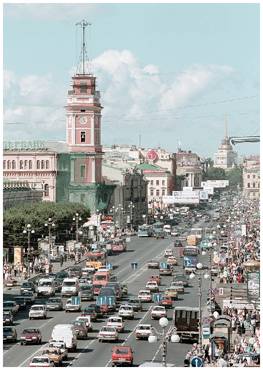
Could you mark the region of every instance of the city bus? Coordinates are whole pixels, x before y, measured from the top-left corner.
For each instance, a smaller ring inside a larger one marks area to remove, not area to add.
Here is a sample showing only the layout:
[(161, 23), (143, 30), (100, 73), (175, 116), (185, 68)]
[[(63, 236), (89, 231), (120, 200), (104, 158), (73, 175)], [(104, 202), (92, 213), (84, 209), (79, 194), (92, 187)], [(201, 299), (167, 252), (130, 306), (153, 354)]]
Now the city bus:
[(138, 237), (149, 237), (153, 236), (153, 234), (152, 227), (148, 225), (141, 225), (140, 227), (139, 225), (138, 233)]

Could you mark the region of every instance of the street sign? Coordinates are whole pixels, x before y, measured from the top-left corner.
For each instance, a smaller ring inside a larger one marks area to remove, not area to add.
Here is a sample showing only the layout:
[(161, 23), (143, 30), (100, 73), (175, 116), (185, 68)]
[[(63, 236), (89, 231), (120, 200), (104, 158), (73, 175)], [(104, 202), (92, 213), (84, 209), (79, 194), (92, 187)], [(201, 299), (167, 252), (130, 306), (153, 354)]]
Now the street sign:
[(136, 262), (132, 262), (131, 265), (132, 269), (134, 270), (138, 268), (138, 263)]
[(191, 361), (191, 366), (194, 367), (203, 367), (203, 362), (202, 358), (201, 358), (197, 356), (196, 356), (192, 358)]

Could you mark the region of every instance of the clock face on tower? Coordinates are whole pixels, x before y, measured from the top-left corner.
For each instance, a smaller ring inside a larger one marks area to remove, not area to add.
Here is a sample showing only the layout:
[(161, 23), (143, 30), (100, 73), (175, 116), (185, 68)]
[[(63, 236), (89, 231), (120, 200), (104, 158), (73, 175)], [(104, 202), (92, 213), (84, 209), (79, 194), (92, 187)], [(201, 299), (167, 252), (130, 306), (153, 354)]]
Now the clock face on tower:
[(85, 116), (81, 116), (79, 120), (80, 123), (82, 124), (86, 124), (88, 122), (88, 118)]

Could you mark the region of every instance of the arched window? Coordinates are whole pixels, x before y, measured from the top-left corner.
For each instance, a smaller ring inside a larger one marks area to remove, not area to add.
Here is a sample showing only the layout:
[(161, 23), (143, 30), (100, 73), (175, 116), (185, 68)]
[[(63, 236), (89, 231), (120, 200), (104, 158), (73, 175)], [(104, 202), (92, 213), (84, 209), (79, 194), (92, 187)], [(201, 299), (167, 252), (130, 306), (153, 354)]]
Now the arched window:
[(11, 161), (9, 159), (7, 162), (7, 169), (10, 169)]
[(19, 168), (22, 169), (23, 169), (23, 160), (20, 160), (20, 164)]
[(12, 169), (16, 169), (16, 161), (14, 160), (12, 160)]
[(46, 169), (49, 169), (49, 160), (46, 160)]
[(41, 160), (41, 169), (44, 169), (44, 160)]
[(26, 159), (24, 162), (24, 169), (27, 169), (28, 161)]
[(49, 186), (50, 185), (46, 184), (44, 186), (44, 196), (49, 196)]
[(29, 160), (29, 169), (32, 169), (32, 160)]
[(37, 160), (37, 169), (40, 169), (40, 162), (41, 161)]
[(4, 160), (3, 163), (3, 169), (6, 169), (6, 160)]

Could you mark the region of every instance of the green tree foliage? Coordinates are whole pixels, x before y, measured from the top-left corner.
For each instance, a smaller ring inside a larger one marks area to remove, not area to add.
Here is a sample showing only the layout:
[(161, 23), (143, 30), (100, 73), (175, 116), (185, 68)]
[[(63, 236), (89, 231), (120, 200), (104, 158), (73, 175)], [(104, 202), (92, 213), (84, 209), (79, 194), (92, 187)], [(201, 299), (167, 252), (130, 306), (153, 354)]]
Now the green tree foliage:
[(27, 224), (31, 225), (35, 232), (35, 234), (31, 234), (32, 245), (37, 245), (37, 239), (48, 235), (48, 228), (44, 225), (50, 217), (55, 224), (55, 228), (52, 228), (52, 235), (56, 235), (56, 242), (65, 242), (65, 240), (69, 239), (70, 233), (75, 230), (74, 225), (73, 218), (76, 212), (78, 212), (82, 219), (80, 224), (85, 223), (90, 215), (89, 210), (83, 205), (76, 203), (63, 203), (41, 202), (43, 203), (25, 204), (18, 207), (14, 207), (9, 209), (4, 212), (3, 219), (4, 233), (3, 231), (4, 247), (19, 245), (27, 245), (27, 234), (23, 234), (23, 230)]
[(242, 180), (242, 168), (240, 167), (236, 167), (226, 172), (226, 177), (229, 181), (229, 185), (231, 186), (235, 186), (239, 185), (241, 186), (243, 181)]
[(204, 175), (204, 180), (223, 180), (227, 179), (225, 170), (221, 168), (214, 167), (210, 167), (206, 172)]

